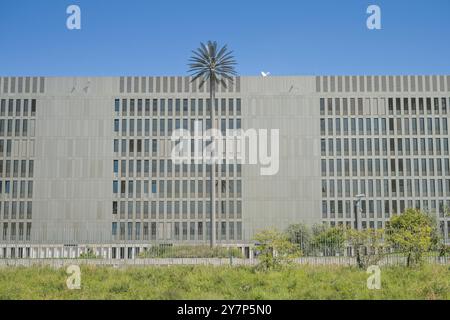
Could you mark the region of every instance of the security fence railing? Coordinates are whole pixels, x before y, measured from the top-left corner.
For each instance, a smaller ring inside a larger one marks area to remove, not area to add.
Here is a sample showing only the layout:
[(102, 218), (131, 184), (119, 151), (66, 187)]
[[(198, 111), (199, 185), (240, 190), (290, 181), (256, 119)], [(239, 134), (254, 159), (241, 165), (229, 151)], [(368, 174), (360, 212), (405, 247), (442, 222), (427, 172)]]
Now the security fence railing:
[[(75, 263), (80, 264), (122, 266), (135, 265), (209, 264), (214, 265), (253, 265), (258, 263), (258, 244), (241, 244), (221, 245), (211, 248), (207, 244), (195, 245), (171, 244), (135, 244), (130, 243), (126, 244), (52, 245), (22, 245), (18, 244), (0, 245), (0, 266), (27, 266), (39, 264), (58, 266), (62, 266)], [(299, 256), (292, 261), (299, 264), (326, 265), (357, 265), (357, 249), (355, 245), (346, 241), (340, 244), (336, 243), (335, 239), (322, 239), (322, 243), (300, 244)], [(393, 247), (386, 247), (374, 249), (367, 246), (360, 246), (360, 256), (375, 264), (382, 265), (406, 265), (408, 257), (408, 253)], [(450, 247), (443, 247), (444, 249), (431, 248), (423, 253), (423, 261), (429, 263), (450, 264)]]
[[(49, 241), (42, 235), (34, 235), (30, 241), (22, 241), (19, 237), (12, 239), (0, 239), (0, 266), (13, 265), (29, 265), (40, 263), (62, 265), (75, 261), (80, 264), (115, 265), (159, 265), (182, 264), (247, 265), (256, 264), (263, 251), (266, 255), (269, 250), (274, 256), (282, 253), (280, 243), (284, 241), (295, 247), (296, 254), (291, 261), (302, 264), (328, 264), (351, 265), (406, 265), (416, 258), (429, 263), (450, 264), (450, 245), (448, 237), (439, 227), (434, 227), (435, 223), (425, 219), (423, 225), (418, 225), (416, 220), (425, 217), (419, 212), (413, 211), (408, 213), (413, 217), (411, 228), (402, 228), (401, 224), (398, 230), (388, 225), (388, 229), (361, 229), (357, 230), (344, 227), (328, 227), (324, 225), (307, 226), (302, 224), (292, 225), (283, 232), (273, 232), (268, 234), (275, 235), (276, 239), (264, 238), (265, 244), (255, 240), (226, 241), (217, 234), (217, 245), (211, 248), (209, 244), (209, 234), (205, 235), (203, 241), (188, 239), (161, 239), (157, 241), (135, 239), (115, 241), (104, 231), (83, 234), (82, 239), (62, 229), (60, 241), (57, 237)], [(257, 235), (249, 236), (243, 232), (242, 239), (257, 239)]]

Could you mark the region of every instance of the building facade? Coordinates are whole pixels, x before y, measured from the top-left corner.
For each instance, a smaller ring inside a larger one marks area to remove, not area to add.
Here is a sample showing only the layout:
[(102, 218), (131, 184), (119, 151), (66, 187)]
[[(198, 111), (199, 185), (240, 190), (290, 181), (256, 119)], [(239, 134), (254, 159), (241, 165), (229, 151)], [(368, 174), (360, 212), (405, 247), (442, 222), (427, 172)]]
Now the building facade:
[[(210, 128), (208, 87), (191, 81), (189, 77), (153, 77), (81, 78), (0, 77), (0, 257), (56, 257), (75, 256), (90, 246), (103, 256), (117, 258), (131, 258), (151, 245), (209, 244), (209, 165), (194, 163), (175, 164), (171, 153), (173, 149), (172, 132), (181, 128), (193, 132), (196, 121), (205, 129)], [(226, 129), (279, 130), (279, 170), (274, 175), (261, 175), (260, 167), (265, 164), (230, 163), (216, 164), (216, 237), (218, 245), (248, 247), (256, 231), (272, 227), (283, 229), (294, 223), (341, 225), (355, 225), (355, 196), (363, 194), (361, 202), (361, 227), (366, 228), (384, 228), (391, 215), (416, 207), (436, 215), (442, 233), (448, 241), (450, 220), (446, 213), (450, 203), (449, 134), (450, 76), (324, 76), (320, 77), (240, 77), (217, 92), (215, 126), (224, 133)]]

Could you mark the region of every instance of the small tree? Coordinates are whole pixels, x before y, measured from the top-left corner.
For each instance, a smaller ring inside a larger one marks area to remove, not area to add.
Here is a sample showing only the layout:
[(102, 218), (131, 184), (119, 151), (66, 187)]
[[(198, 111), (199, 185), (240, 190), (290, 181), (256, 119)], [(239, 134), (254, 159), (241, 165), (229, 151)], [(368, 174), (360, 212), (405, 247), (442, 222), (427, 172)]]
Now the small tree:
[(264, 271), (277, 268), (283, 265), (290, 264), (294, 258), (299, 257), (301, 254), (298, 246), (290, 242), (288, 236), (285, 234), (281, 233), (275, 229), (270, 229), (268, 230), (264, 230), (258, 233), (254, 236), (254, 240), (257, 242), (255, 248), (258, 253), (259, 262), (258, 267)]
[(332, 256), (342, 252), (344, 247), (345, 241), (345, 235), (344, 228), (340, 227), (328, 227), (324, 225), (320, 226), (315, 225), (317, 226), (313, 226), (313, 238), (310, 244), (315, 248), (319, 250), (326, 256)]
[(98, 257), (95, 253), (93, 249), (91, 247), (87, 247), (86, 252), (82, 253), (79, 255), (79, 259), (97, 259)]
[(311, 250), (312, 232), (309, 226), (301, 223), (299, 224), (293, 224), (288, 227), (286, 232), (288, 236), (290, 242), (298, 245), (303, 255), (308, 255)]
[(433, 223), (431, 217), (416, 209), (408, 209), (403, 214), (391, 217), (387, 232), (387, 241), (397, 248), (398, 248), (407, 254), (407, 265), (408, 267), (421, 262), (423, 258), (423, 254), (430, 249), (433, 243)]
[(385, 245), (383, 241), (384, 233), (384, 229), (367, 229), (363, 230), (347, 229), (346, 232), (346, 238), (348, 242), (353, 248), (356, 255), (357, 264), (360, 269), (365, 269), (371, 265), (376, 265), (384, 257)]

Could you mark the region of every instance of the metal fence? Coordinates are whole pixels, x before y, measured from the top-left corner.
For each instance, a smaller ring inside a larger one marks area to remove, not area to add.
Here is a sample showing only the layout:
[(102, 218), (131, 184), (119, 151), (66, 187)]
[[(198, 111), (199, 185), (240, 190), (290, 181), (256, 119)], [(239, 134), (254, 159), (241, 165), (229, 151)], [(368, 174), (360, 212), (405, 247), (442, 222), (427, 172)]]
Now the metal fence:
[[(73, 264), (82, 265), (110, 266), (115, 267), (140, 266), (198, 265), (230, 266), (257, 265), (259, 253), (254, 245), (230, 246), (219, 246), (212, 249), (206, 245), (172, 245), (168, 244), (146, 245), (123, 245), (83, 245), (73, 246), (55, 245), (3, 246), (2, 250), (4, 254), (0, 259), (0, 267), (17, 266), (49, 266), (57, 268)], [(333, 265), (356, 266), (357, 261), (354, 247), (347, 245), (336, 247), (334, 241), (317, 245), (312, 245), (308, 248), (302, 247), (301, 256), (292, 260), (295, 264), (306, 265)], [(403, 252), (390, 248), (379, 254), (375, 264), (382, 265), (407, 265), (407, 255)], [(423, 259), (426, 263), (441, 264), (450, 264), (450, 255), (446, 252), (433, 251), (424, 252)], [(371, 252), (367, 248), (361, 252), (363, 257), (374, 256), (379, 253)]]

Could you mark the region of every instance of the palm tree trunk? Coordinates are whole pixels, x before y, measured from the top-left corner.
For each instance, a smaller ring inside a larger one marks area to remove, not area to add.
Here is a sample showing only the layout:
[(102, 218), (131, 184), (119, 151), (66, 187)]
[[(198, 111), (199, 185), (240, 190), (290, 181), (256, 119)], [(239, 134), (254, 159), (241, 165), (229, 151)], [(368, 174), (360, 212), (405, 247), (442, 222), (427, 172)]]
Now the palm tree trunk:
[[(216, 212), (215, 199), (215, 169), (214, 152), (211, 148), (211, 156), (210, 185), (210, 207), (211, 205), (210, 214), (210, 246), (215, 248), (216, 242), (216, 215), (215, 210)], [(215, 127), (215, 83), (213, 78), (211, 76), (210, 81), (210, 114), (211, 128), (211, 132), (214, 133)], [(214, 148), (214, 136), (212, 133), (211, 138), (211, 147)]]

